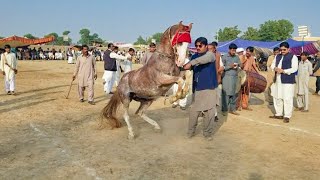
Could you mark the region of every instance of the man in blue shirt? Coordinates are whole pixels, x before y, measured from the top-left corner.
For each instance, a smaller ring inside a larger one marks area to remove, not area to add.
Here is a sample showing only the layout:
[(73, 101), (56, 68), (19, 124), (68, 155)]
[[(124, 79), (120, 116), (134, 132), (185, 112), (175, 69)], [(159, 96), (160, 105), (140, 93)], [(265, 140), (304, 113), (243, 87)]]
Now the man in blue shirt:
[(189, 118), (188, 137), (190, 138), (194, 135), (196, 128), (199, 115), (202, 113), (204, 114), (203, 129), (203, 133), (204, 137), (208, 140), (212, 140), (212, 135), (213, 131), (216, 108), (216, 89), (218, 85), (217, 76), (215, 65), (215, 54), (207, 50), (207, 39), (203, 37), (199, 37), (195, 42), (197, 53), (191, 57), (191, 61), (184, 66), (184, 69), (192, 69), (194, 73), (193, 74), (193, 99), (190, 110), (189, 114)]

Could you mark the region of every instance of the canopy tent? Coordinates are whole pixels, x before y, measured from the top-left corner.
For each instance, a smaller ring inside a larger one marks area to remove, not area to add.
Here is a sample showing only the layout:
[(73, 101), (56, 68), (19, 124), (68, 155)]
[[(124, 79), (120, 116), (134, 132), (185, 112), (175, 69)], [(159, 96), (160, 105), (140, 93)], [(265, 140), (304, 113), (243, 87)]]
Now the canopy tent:
[(302, 47), (303, 47), (303, 51), (308, 53), (310, 54), (314, 54), (320, 51), (320, 41), (315, 42), (311, 43), (310, 43), (303, 46), (296, 47), (290, 48), (290, 52), (293, 52), (291, 53), (298, 55), (299, 53), (300, 55), (302, 51)]
[(48, 43), (54, 41), (54, 37), (52, 36), (44, 38), (36, 39), (30, 39), (23, 37), (13, 36), (1, 39), (0, 40), (0, 48), (2, 48), (7, 44), (8, 44), (12, 47), (18, 47), (31, 45), (36, 44), (41, 44)]

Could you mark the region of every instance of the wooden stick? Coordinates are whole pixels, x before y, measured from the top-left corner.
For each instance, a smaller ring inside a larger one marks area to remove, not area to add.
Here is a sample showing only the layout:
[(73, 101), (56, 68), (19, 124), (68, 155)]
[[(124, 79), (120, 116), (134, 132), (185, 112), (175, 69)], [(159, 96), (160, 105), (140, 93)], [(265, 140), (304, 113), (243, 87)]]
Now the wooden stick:
[(67, 96), (64, 97), (67, 99), (68, 99), (70, 93), (73, 83), (74, 80), (72, 79), (71, 83), (69, 87), (68, 94), (67, 92)]

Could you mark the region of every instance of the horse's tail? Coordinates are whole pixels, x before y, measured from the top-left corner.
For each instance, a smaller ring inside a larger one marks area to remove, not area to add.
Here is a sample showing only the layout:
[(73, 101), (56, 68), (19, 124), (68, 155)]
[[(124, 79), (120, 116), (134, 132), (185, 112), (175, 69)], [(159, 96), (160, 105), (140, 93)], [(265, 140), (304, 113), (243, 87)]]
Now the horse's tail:
[(109, 124), (113, 130), (113, 128), (120, 128), (122, 124), (121, 123), (117, 118), (116, 116), (118, 108), (121, 103), (120, 95), (118, 91), (115, 91), (114, 95), (112, 96), (107, 105), (103, 108), (101, 116), (102, 116), (101, 118), (100, 129), (102, 129), (106, 126), (104, 126), (105, 122), (104, 122), (106, 118), (107, 120), (107, 124)]

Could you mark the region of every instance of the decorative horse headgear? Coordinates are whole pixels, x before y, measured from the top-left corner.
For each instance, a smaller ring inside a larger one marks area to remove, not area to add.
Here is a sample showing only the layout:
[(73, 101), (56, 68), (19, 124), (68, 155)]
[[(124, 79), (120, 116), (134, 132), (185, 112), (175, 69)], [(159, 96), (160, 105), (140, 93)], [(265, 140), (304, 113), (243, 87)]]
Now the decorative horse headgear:
[(189, 24), (189, 26), (182, 25), (182, 21), (180, 21), (179, 26), (180, 26), (178, 30), (176, 32), (171, 43), (172, 47), (173, 47), (178, 43), (186, 42), (191, 43), (191, 37), (190, 32), (192, 27), (192, 23)]

